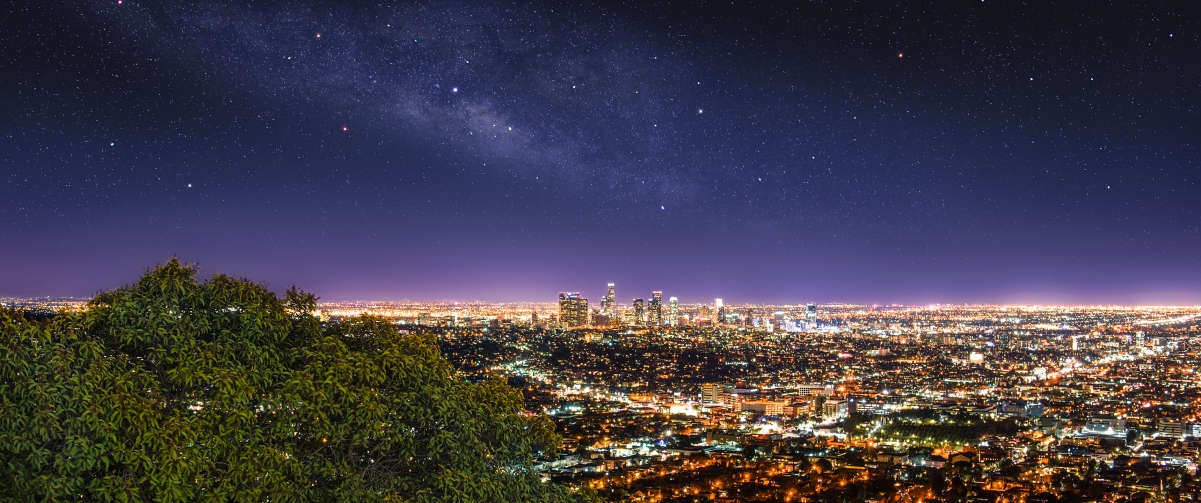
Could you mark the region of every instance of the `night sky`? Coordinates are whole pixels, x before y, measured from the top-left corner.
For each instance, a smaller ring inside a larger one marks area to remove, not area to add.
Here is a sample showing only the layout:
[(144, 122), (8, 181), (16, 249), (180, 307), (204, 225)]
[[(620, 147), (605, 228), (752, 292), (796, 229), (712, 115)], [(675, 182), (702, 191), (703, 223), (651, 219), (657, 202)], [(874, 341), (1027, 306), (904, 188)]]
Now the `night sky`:
[(0, 296), (86, 296), (133, 281), (142, 270), (175, 256), (200, 264), (203, 277), (218, 271), (265, 282), (277, 291), (294, 284), (327, 299), (551, 301), (559, 291), (579, 291), (597, 303), (611, 280), (622, 303), (658, 290), (683, 301), (924, 303), (1201, 303), (1201, 3), (1007, 1), (718, 3), (578, 5), (461, 1), (349, 5), (345, 2), (111, 1), (11, 3), (0, 23)]

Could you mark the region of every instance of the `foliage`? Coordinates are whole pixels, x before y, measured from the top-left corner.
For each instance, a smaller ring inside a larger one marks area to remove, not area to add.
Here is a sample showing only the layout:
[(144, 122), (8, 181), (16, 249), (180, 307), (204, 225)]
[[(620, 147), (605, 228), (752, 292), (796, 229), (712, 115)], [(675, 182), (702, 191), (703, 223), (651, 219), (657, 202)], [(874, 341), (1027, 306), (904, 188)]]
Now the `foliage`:
[(941, 444), (974, 445), (983, 437), (993, 435), (1012, 435), (1017, 433), (1017, 425), (1011, 419), (999, 420), (989, 419), (976, 414), (964, 413), (939, 413), (924, 411), (908, 411), (890, 418), (873, 436), (882, 440), (901, 441), (914, 443), (936, 445)]
[(842, 426), (845, 432), (860, 437), (862, 432), (868, 430), (872, 426), (873, 422), (879, 420), (878, 416), (856, 412), (849, 415), (842, 420)]
[(82, 313), (67, 313), (48, 320), (31, 320), (14, 313), (0, 313), (0, 469), (0, 500), (201, 501), (532, 501), (561, 502), (594, 497), (542, 482), (532, 468), (538, 457), (552, 455), (558, 440), (548, 419), (522, 413), (521, 393), (496, 380), (474, 384), (457, 379), (431, 336), (400, 334), (385, 320), (364, 317), (323, 325), (313, 316), (315, 297), (292, 289), (281, 300), (264, 286), (221, 275), (197, 283), (195, 268), (174, 260), (145, 274), (136, 284), (98, 295)]

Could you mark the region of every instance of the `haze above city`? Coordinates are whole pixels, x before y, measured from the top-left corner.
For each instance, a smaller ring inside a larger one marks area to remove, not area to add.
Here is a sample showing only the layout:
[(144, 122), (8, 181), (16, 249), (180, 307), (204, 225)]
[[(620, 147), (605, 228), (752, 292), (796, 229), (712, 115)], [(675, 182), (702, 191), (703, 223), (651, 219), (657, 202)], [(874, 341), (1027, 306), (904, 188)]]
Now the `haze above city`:
[(33, 2), (12, 7), (0, 25), (0, 115), (0, 297), (85, 297), (117, 286), (173, 256), (200, 265), (202, 278), (216, 272), (262, 280), (278, 292), (293, 284), (330, 301), (407, 299), (554, 302), (559, 292), (578, 292), (596, 302), (613, 281), (623, 304), (658, 290), (687, 302), (857, 304), (1201, 304), (1201, 199), (1197, 191), (1201, 50), (1194, 3), (1133, 6), (956, 1), (927, 4), (610, 4), (566, 7), (550, 3), (416, 2), (395, 6), (306, 1), (283, 4), (111, 1)]

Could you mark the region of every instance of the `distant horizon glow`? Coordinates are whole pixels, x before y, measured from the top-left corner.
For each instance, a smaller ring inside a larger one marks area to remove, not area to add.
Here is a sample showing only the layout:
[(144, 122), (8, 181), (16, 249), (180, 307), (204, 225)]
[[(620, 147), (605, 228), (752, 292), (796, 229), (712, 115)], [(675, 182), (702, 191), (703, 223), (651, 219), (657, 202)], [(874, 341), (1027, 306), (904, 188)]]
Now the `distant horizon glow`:
[(562, 290), (599, 300), (614, 281), (620, 303), (658, 291), (690, 301), (777, 302), (1196, 305), (1201, 299), (1201, 106), (1201, 38), (1193, 5), (1082, 11), (1058, 4), (953, 3), (909, 6), (830, 4), (765, 5), (488, 3), (424, 0), (402, 5), (336, 5), (310, 0), (284, 4), (83, 1), (22, 4), (5, 18), (0, 131), (0, 296), (85, 296), (131, 283), (143, 271), (174, 256), (201, 264), (200, 278), (218, 271), (263, 282), (279, 292), (293, 284), (326, 299), (488, 299), (493, 302), (550, 300)]

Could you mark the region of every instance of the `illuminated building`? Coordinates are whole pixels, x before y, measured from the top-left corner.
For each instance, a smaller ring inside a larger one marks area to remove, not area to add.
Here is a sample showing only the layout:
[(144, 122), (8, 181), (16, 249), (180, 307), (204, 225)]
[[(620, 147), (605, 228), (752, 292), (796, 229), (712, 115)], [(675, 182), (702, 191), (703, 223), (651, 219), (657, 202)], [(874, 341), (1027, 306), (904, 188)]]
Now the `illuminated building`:
[(602, 301), (601, 308), (601, 313), (609, 317), (614, 316), (615, 288), (614, 283), (608, 283), (608, 289), (606, 294)]
[(811, 303), (806, 306), (806, 317), (808, 324), (808, 329), (811, 331), (816, 330), (817, 326), (817, 308), (816, 304)]
[(702, 403), (707, 404), (722, 404), (728, 402), (731, 388), (715, 383), (707, 383), (700, 386)]
[(633, 300), (629, 324), (637, 326), (640, 326), (644, 324), (644, 319), (645, 315), (644, 310), (644, 299), (638, 298)]
[(586, 298), (582, 298), (578, 292), (564, 292), (559, 294), (559, 321), (560, 325), (566, 328), (585, 326), (588, 324), (588, 302)]
[(720, 298), (715, 298), (714, 301), (713, 319), (712, 322), (715, 326), (724, 323), (725, 308), (723, 304), (723, 300)]
[(648, 306), (647, 315), (647, 324), (653, 326), (658, 326), (663, 324), (662, 299), (662, 291), (654, 291), (650, 302)]
[(826, 418), (840, 418), (845, 417), (849, 414), (848, 401), (844, 400), (828, 400), (822, 406), (822, 416)]
[(1178, 421), (1162, 420), (1164, 421), (1158, 421), (1157, 428), (1158, 433), (1160, 437), (1183, 438), (1186, 436), (1186, 429), (1188, 425), (1184, 422)]
[(798, 394), (802, 396), (817, 395), (825, 395), (832, 396), (834, 393), (834, 386), (830, 384), (801, 384), (796, 387)]
[(671, 297), (669, 301), (669, 314), (668, 320), (670, 325), (675, 326), (679, 326), (679, 310), (678, 301), (677, 297)]
[(790, 402), (784, 401), (776, 401), (769, 400), (765, 401), (749, 401), (741, 403), (740, 411), (756, 412), (768, 416), (773, 416), (778, 417), (784, 415), (784, 408), (790, 405)]

